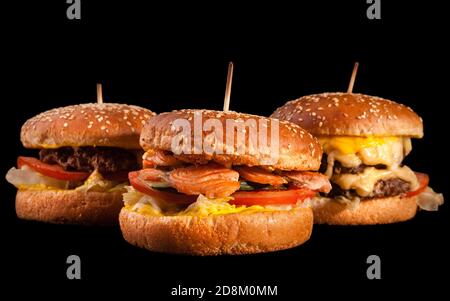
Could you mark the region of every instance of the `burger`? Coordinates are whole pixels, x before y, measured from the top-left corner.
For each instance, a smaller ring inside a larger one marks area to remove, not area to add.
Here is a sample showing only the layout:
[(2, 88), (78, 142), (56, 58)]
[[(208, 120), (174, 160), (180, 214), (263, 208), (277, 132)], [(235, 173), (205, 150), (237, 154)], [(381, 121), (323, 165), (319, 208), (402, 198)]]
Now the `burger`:
[(305, 128), (318, 138), (324, 152), (320, 169), (331, 181), (332, 189), (327, 198), (316, 198), (313, 205), (315, 222), (342, 225), (357, 225), (384, 224), (404, 221), (414, 217), (418, 207), (427, 210), (436, 210), (443, 202), (443, 194), (436, 194), (428, 185), (429, 179), (426, 174), (415, 172), (401, 162), (412, 150), (411, 138), (423, 138), (423, 120), (410, 108), (401, 104), (377, 97), (360, 94), (342, 93), (324, 93), (304, 97), (288, 102), (273, 113), (271, 117), (293, 122)]
[(85, 224), (117, 224), (119, 211), (123, 205), (122, 195), (128, 182), (127, 175), (129, 171), (140, 169), (142, 152), (138, 142), (143, 123), (155, 113), (140, 107), (122, 104), (105, 103), (103, 104), (82, 104), (53, 109), (42, 113), (26, 121), (21, 130), (21, 141), (24, 147), (39, 150), (39, 157), (18, 157), (17, 166), (10, 169), (6, 176), (6, 180), (18, 188), (16, 199), (16, 213), (19, 218), (54, 223)]
[[(129, 243), (152, 251), (198, 255), (243, 254), (275, 251), (297, 246), (308, 240), (312, 232), (313, 212), (306, 202), (320, 192), (326, 192), (332, 188), (327, 178), (316, 172), (320, 166), (321, 154), (320, 145), (314, 137), (297, 125), (263, 117), (227, 111), (193, 110), (182, 110), (160, 114), (149, 119), (142, 131), (140, 142), (145, 152), (143, 159), (143, 169), (129, 174), (131, 184), (124, 196), (125, 205), (119, 216), (120, 226), (124, 237)], [(268, 135), (271, 143), (261, 143)], [(254, 138), (255, 133), (258, 138), (256, 144)]]

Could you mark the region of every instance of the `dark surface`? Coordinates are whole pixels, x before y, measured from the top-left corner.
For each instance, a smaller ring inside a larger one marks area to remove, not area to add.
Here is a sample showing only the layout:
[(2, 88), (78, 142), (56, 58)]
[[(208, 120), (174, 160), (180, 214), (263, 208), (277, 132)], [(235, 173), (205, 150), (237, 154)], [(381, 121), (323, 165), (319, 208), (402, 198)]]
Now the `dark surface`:
[[(382, 1), (382, 21), (369, 21), (366, 17), (366, 2), (348, 1), (307, 1), (315, 4), (289, 4), (282, 2), (263, 4), (259, 1), (244, 6), (241, 2), (190, 2), (142, 5), (135, 2), (82, 1), (82, 21), (68, 21), (65, 16), (66, 2), (15, 1), (12, 7), (4, 6), (2, 33), (2, 128), (3, 138), (1, 169), (4, 174), (13, 165), (18, 155), (38, 155), (33, 151), (22, 149), (19, 138), (20, 127), (25, 120), (42, 111), (59, 106), (95, 101), (95, 83), (103, 83), (105, 100), (142, 105), (158, 112), (181, 108), (198, 108), (221, 109), (228, 61), (233, 60), (235, 64), (231, 109), (267, 116), (289, 99), (312, 93), (346, 90), (354, 60), (361, 63), (354, 91), (380, 96), (410, 105), (423, 117), (425, 124), (425, 139), (413, 141), (413, 151), (404, 162), (415, 170), (429, 173), (433, 189), (449, 195), (447, 149), (448, 47), (444, 44), (447, 34), (446, 10), (430, 2)], [(422, 291), (436, 293), (445, 288), (435, 283), (448, 281), (449, 255), (448, 240), (449, 234), (448, 203), (436, 213), (420, 212), (415, 219), (405, 223), (372, 227), (339, 227), (315, 226), (311, 240), (301, 247), (271, 254), (235, 257), (210, 257), (202, 258), (156, 254), (135, 248), (124, 242), (118, 228), (94, 228), (49, 225), (18, 220), (14, 212), (15, 188), (2, 180), (1, 223), (1, 272), (4, 277), (3, 286), (9, 288), (20, 279), (27, 283), (44, 282), (38, 292), (45, 294), (66, 279), (66, 256), (77, 253), (82, 259), (82, 282), (65, 281), (73, 290), (85, 285), (109, 292), (125, 291), (144, 294), (149, 301), (154, 295), (167, 296), (170, 287), (180, 284), (198, 286), (221, 284), (278, 284), (281, 296), (300, 294), (311, 288), (317, 298), (330, 294), (358, 297), (371, 295), (383, 287), (395, 287), (400, 293)], [(366, 258), (373, 253), (382, 259), (382, 281), (369, 281), (366, 277)], [(369, 289), (363, 296), (355, 292), (355, 287)], [(341, 284), (338, 290), (327, 289), (332, 282)]]

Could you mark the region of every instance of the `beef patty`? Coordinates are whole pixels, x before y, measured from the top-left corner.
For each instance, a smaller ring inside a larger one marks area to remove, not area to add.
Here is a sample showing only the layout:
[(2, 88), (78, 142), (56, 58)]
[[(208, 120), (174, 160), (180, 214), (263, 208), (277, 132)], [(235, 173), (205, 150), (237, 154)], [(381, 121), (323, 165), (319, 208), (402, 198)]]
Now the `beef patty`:
[(113, 173), (122, 171), (139, 170), (138, 157), (134, 151), (119, 148), (109, 147), (62, 147), (55, 149), (41, 149), (39, 155), (41, 161), (48, 164), (59, 164), (64, 170), (71, 171), (78, 171), (91, 172), (96, 169), (101, 173)]
[[(390, 178), (392, 179), (379, 180), (375, 183), (373, 192), (369, 196), (364, 198), (365, 199), (388, 197), (396, 196), (406, 192), (410, 191), (410, 183), (406, 181), (402, 180), (398, 178)], [(339, 161), (335, 160), (333, 168), (333, 175), (346, 174), (355, 174), (362, 173), (366, 167), (370, 167), (368, 165), (362, 164), (358, 166), (349, 168), (343, 166)], [(356, 191), (352, 190), (345, 190), (341, 189), (337, 184), (332, 183), (332, 189), (328, 196), (334, 197), (339, 196), (344, 196), (348, 198), (351, 198), (357, 195)], [(319, 171), (325, 172), (327, 165), (327, 157), (325, 153), (322, 158), (321, 166)], [(387, 167), (384, 165), (378, 165), (374, 166), (370, 166), (379, 169), (384, 169)]]
[[(371, 194), (363, 199), (367, 199), (389, 197), (396, 196), (406, 192), (410, 191), (410, 183), (398, 178), (390, 178), (392, 179), (378, 180), (374, 186), (374, 189)], [(332, 183), (332, 189), (329, 195), (330, 197), (343, 196), (350, 199), (359, 195), (353, 190), (345, 190), (341, 189), (337, 184)]]

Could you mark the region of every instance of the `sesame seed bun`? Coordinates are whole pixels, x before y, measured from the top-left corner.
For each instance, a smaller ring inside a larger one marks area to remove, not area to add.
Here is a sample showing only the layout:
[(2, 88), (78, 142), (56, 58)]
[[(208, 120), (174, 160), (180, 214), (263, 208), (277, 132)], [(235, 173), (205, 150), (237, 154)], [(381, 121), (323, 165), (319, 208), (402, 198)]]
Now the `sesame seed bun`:
[(114, 225), (118, 223), (118, 216), (123, 204), (122, 197), (123, 191), (107, 192), (84, 192), (73, 190), (18, 190), (16, 197), (16, 213), (18, 217), (22, 219), (39, 221), (51, 223), (64, 224), (99, 225)]
[[(297, 125), (284, 121), (279, 122), (279, 155), (276, 164), (267, 164), (267, 159), (271, 156), (271, 151), (263, 153), (258, 150), (252, 153), (246, 151), (245, 153), (229, 152), (207, 154), (202, 150), (202, 154), (194, 154), (194, 114), (201, 115), (203, 125), (207, 119), (217, 119), (225, 131), (227, 120), (235, 120), (240, 119), (246, 122), (252, 119), (256, 120), (256, 127), (252, 128), (259, 132), (258, 128), (262, 121), (267, 123), (267, 133), (266, 137), (270, 135), (273, 123), (278, 121), (274, 119), (241, 113), (205, 110), (181, 110), (160, 114), (150, 118), (142, 130), (140, 142), (145, 151), (150, 149), (171, 151), (172, 142), (174, 138), (181, 133), (181, 129), (176, 129), (172, 122), (178, 119), (183, 119), (188, 122), (192, 130), (185, 138), (191, 140), (191, 155), (179, 155), (180, 159), (195, 163), (202, 161), (215, 161), (221, 163), (229, 163), (236, 165), (262, 166), (264, 165), (283, 170), (315, 170), (319, 169), (322, 153), (320, 145), (312, 135)], [(215, 141), (216, 149), (225, 150), (226, 143), (225, 132), (221, 137), (214, 131), (208, 132), (202, 131), (201, 138), (204, 142), (206, 137)], [(245, 145), (247, 151), (249, 148), (248, 132), (253, 129), (247, 126), (243, 132), (246, 136)], [(234, 150), (238, 148), (237, 138), (235, 139)], [(270, 138), (267, 142), (270, 146)], [(234, 134), (237, 135), (237, 129)]]
[(21, 130), (21, 140), (25, 148), (58, 148), (64, 146), (96, 146), (117, 147), (129, 149), (140, 149), (139, 142), (139, 136), (143, 125), (147, 119), (155, 114), (151, 111), (141, 107), (131, 105), (108, 103), (99, 104), (95, 103), (90, 103), (56, 108), (42, 113), (26, 121)]
[(420, 138), (423, 136), (423, 128), (422, 119), (410, 108), (404, 105), (382, 98), (360, 94), (353, 93), (325, 93), (306, 96), (288, 102), (273, 113), (270, 117), (293, 122), (301, 126), (317, 136), (395, 136), (404, 136)]
[(186, 216), (168, 216), (162, 217), (145, 215), (123, 208), (119, 216), (121, 230), (125, 239), (132, 244), (153, 251), (171, 253), (198, 255), (218, 255), (227, 254), (234, 255), (276, 251), (290, 248), (300, 245), (309, 239), (312, 231), (313, 215), (310, 208), (298, 208), (287, 211), (262, 212), (245, 214), (240, 213), (208, 216), (210, 217)]
[(356, 208), (349, 208), (344, 204), (334, 201), (326, 202), (318, 207), (314, 207), (314, 222), (318, 224), (343, 225), (365, 225), (386, 224), (400, 222), (408, 220), (414, 217), (417, 210), (416, 197), (397, 197), (380, 198), (361, 201)]

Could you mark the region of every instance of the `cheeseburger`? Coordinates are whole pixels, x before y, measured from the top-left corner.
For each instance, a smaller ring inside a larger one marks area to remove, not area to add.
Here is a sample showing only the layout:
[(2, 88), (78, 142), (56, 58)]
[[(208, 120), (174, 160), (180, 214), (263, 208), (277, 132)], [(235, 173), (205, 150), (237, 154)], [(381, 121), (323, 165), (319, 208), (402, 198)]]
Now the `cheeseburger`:
[(414, 217), (418, 206), (426, 210), (436, 210), (443, 202), (443, 195), (434, 193), (428, 186), (429, 177), (425, 174), (415, 172), (401, 162), (412, 149), (411, 138), (423, 138), (422, 119), (409, 107), (381, 98), (361, 94), (341, 93), (324, 93), (302, 97), (289, 102), (275, 111), (271, 117), (296, 123), (309, 131), (318, 138), (324, 152), (321, 170), (330, 180), (333, 187), (327, 198), (316, 198), (313, 204), (315, 223), (348, 225), (383, 224), (404, 221)]
[[(296, 247), (309, 239), (312, 230), (313, 216), (312, 209), (304, 204), (319, 192), (327, 192), (332, 188), (327, 178), (316, 172), (320, 166), (321, 154), (320, 145), (314, 137), (297, 125), (284, 121), (240, 113), (203, 110), (183, 110), (160, 114), (149, 119), (142, 131), (140, 142), (145, 152), (143, 159), (144, 169), (129, 173), (131, 186), (124, 195), (125, 206), (120, 213), (120, 225), (124, 238), (133, 245), (160, 252), (202, 255), (239, 254), (266, 252)], [(270, 145), (262, 143), (266, 133), (270, 133)]]
[(140, 169), (142, 152), (139, 145), (139, 136), (143, 123), (155, 113), (143, 108), (121, 104), (106, 103), (104, 104), (82, 104), (53, 109), (42, 113), (26, 121), (21, 130), (21, 141), (25, 148), (39, 149), (39, 157), (18, 157), (17, 166), (10, 169), (6, 176), (6, 180), (18, 188), (16, 199), (16, 212), (19, 218), (54, 223), (87, 224), (117, 224), (118, 215), (122, 206), (122, 194), (128, 181), (127, 172)]

